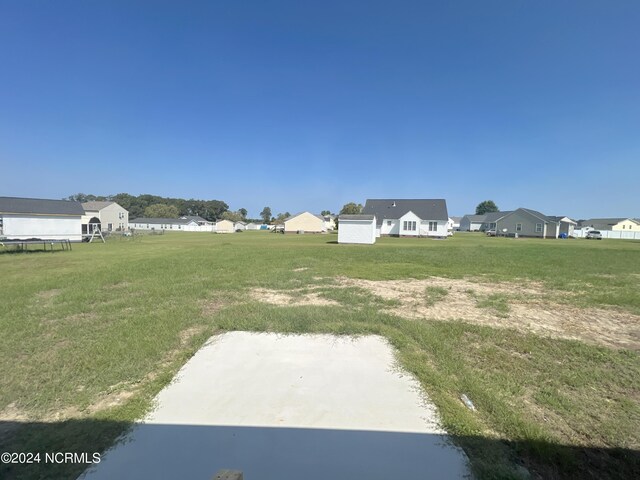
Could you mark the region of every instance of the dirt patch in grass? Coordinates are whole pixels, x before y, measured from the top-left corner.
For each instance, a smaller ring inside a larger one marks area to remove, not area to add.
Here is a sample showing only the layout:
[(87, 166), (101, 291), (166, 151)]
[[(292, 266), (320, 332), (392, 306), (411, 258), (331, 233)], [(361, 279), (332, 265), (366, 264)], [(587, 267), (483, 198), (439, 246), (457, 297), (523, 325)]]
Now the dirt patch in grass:
[(337, 301), (325, 298), (314, 292), (302, 291), (299, 289), (286, 291), (288, 292), (260, 288), (252, 290), (252, 297), (256, 300), (274, 305), (285, 306), (290, 306), (294, 305), (299, 306), (303, 305), (324, 306), (337, 306), (341, 304)]
[(50, 290), (42, 291), (37, 293), (36, 296), (39, 299), (49, 299), (57, 296), (61, 294), (61, 289), (52, 289)]
[[(539, 283), (476, 283), (466, 279), (432, 278), (421, 280), (372, 281), (339, 277), (338, 284), (345, 287), (357, 286), (385, 299), (400, 301), (400, 306), (386, 309), (388, 313), (408, 318), (444, 320), (460, 320), (498, 327), (514, 328), (543, 335), (579, 340), (612, 347), (640, 350), (640, 316), (612, 309), (596, 308), (580, 308), (554, 301), (550, 292)], [(425, 292), (448, 292), (435, 302), (425, 297)]]
[[(560, 303), (557, 292), (550, 292), (540, 283), (531, 282), (495, 283), (479, 283), (466, 279), (431, 278), (420, 280), (406, 280), (376, 281), (338, 277), (334, 284), (322, 288), (333, 288), (337, 291), (356, 287), (369, 292), (374, 296), (396, 304), (390, 305), (379, 304), (379, 308), (384, 312), (409, 319), (458, 320), (495, 327), (510, 328), (552, 337), (579, 340), (594, 344), (617, 348), (640, 350), (640, 316), (614, 309), (598, 308), (581, 308), (564, 303)], [(281, 306), (299, 306), (303, 305), (330, 306), (341, 305), (339, 301), (329, 298), (326, 292), (315, 292), (313, 287), (285, 291), (265, 289), (252, 289), (251, 296), (258, 301)], [(563, 293), (563, 295), (575, 295), (575, 293)]]

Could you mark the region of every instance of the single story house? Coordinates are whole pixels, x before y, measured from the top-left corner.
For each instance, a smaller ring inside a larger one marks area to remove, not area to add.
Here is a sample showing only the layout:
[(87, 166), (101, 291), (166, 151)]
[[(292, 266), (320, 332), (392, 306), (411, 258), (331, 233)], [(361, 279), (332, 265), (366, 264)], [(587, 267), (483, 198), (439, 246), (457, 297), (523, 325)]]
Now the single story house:
[(448, 228), (451, 231), (459, 231), (460, 229), (460, 222), (462, 218), (463, 217), (455, 216), (451, 216), (453, 217), (449, 217)]
[(112, 201), (91, 201), (82, 203), (84, 214), (82, 220), (82, 230), (83, 234), (92, 233), (92, 227), (98, 224), (100, 225), (100, 230), (104, 232), (119, 231), (124, 231), (129, 229), (129, 212), (117, 203)]
[(376, 239), (376, 217), (373, 215), (339, 215), (338, 244), (374, 244)]
[(361, 214), (366, 215), (375, 215), (377, 235), (390, 236), (435, 237), (447, 238), (448, 232), (448, 224), (449, 218), (445, 199), (367, 199)]
[(193, 215), (195, 216), (185, 216), (179, 217), (182, 219), (195, 221), (198, 226), (213, 226), (214, 222), (209, 221), (202, 217), (198, 215)]
[(469, 232), (480, 231), (485, 219), (485, 215), (475, 215), (470, 214), (462, 216), (460, 222), (459, 230)]
[(562, 231), (569, 232), (572, 223), (576, 223), (566, 217), (549, 217), (537, 211), (525, 208), (519, 208), (495, 220), (495, 229), (498, 234), (504, 234), (508, 236), (514, 236), (548, 238), (558, 238)]
[(33, 238), (59, 240), (82, 241), (82, 217), (85, 212), (80, 202), (57, 200), (11, 197), (0, 197), (0, 238), (25, 240)]
[(235, 232), (235, 228), (234, 222), (224, 219), (216, 221), (215, 231), (218, 233), (233, 233)]
[(588, 227), (595, 230), (627, 231), (640, 231), (640, 221), (630, 218), (624, 218), (619, 217), (615, 218), (596, 218), (585, 220), (581, 220), (579, 223), (580, 228), (584, 228)]
[(166, 230), (185, 231), (187, 226), (196, 226), (198, 225), (196, 221), (183, 218), (159, 218), (139, 217), (129, 222), (129, 228), (137, 230)]
[(284, 233), (295, 233), (299, 232), (310, 233), (326, 233), (327, 230), (323, 216), (313, 214), (309, 212), (302, 212), (284, 219)]
[(325, 226), (328, 231), (330, 230), (334, 230), (335, 228), (335, 224), (336, 216), (334, 215), (328, 214), (330, 215), (324, 215), (323, 217), (325, 222)]
[(242, 231), (246, 230), (247, 225), (245, 222), (239, 221), (240, 222), (235, 222), (234, 227), (235, 231), (239, 230), (243, 230)]

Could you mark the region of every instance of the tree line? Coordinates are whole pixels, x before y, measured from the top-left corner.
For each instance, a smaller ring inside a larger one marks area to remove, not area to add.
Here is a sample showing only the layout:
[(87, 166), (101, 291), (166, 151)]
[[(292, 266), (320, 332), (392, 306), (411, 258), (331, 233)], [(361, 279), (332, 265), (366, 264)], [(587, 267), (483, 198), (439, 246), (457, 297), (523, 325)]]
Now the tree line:
[[(67, 200), (82, 202), (95, 201), (114, 201), (127, 210), (131, 219), (139, 217), (164, 218), (178, 218), (182, 216), (200, 216), (209, 221), (214, 221), (223, 217), (224, 213), (229, 212), (229, 206), (222, 200), (204, 200), (173, 198), (146, 194), (136, 196), (125, 193), (103, 196), (79, 193), (65, 198)], [(246, 215), (247, 210), (239, 209)]]

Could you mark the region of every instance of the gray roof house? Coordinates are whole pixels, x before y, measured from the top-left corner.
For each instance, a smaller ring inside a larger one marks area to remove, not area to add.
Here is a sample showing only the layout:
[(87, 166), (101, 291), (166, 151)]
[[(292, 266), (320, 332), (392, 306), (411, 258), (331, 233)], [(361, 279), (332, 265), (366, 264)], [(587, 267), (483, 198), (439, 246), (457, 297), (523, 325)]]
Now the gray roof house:
[(510, 213), (513, 213), (510, 211), (501, 211), (497, 212), (490, 212), (480, 215), (465, 215), (460, 222), (460, 231), (482, 231), (491, 230), (496, 228), (496, 221)]
[(582, 220), (578, 223), (580, 228), (590, 227), (596, 230), (610, 230), (614, 231), (623, 230), (640, 231), (640, 221), (631, 218), (617, 217), (611, 218), (594, 218), (586, 220)]
[(483, 223), (484, 223), (485, 215), (481, 215), (467, 214), (462, 217), (460, 221), (460, 228), (459, 226), (460, 231), (479, 231)]
[(374, 215), (376, 219), (376, 227), (380, 235), (385, 236), (437, 237), (445, 237), (449, 236), (448, 225), (449, 218), (445, 199), (367, 199), (361, 214), (366, 215)]
[(498, 234), (504, 234), (508, 236), (530, 237), (547, 238), (558, 238), (561, 234), (572, 235), (576, 223), (567, 217), (557, 216), (550, 217), (538, 211), (525, 208), (519, 208), (511, 212), (508, 212), (495, 220), (495, 229)]

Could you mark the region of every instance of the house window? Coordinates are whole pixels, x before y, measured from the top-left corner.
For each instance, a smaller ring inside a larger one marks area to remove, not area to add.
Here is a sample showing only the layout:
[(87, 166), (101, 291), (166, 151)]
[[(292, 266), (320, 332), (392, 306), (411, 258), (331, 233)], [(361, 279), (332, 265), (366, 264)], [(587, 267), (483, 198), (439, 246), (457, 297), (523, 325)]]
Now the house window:
[(391, 226), (392, 222), (391, 220), (387, 220), (387, 226)]
[(535, 230), (538, 234), (539, 233), (543, 231), (543, 224), (541, 223), (536, 223)]
[(112, 223), (108, 223), (108, 231), (112, 231), (113, 227), (113, 224)]
[(522, 230), (522, 223), (516, 223), (516, 232), (521, 232)]
[(623, 223), (622, 228), (622, 229), (626, 229), (624, 228), (626, 227)]
[(416, 231), (416, 222), (414, 221), (404, 221), (403, 224), (403, 230), (408, 231)]
[(436, 232), (437, 230), (437, 222), (433, 221), (431, 221), (429, 222), (428, 231), (432, 232)]

